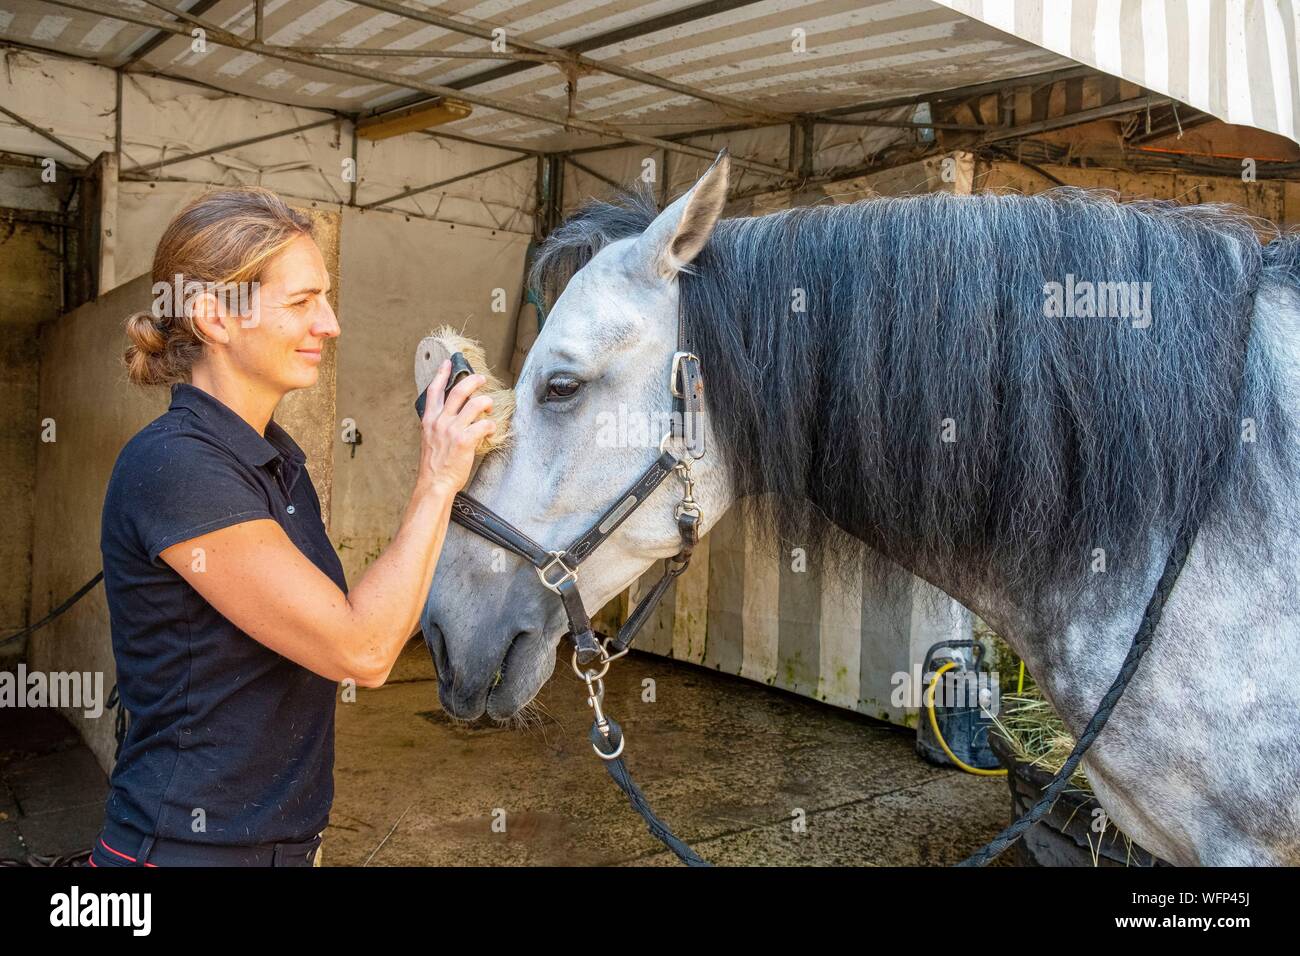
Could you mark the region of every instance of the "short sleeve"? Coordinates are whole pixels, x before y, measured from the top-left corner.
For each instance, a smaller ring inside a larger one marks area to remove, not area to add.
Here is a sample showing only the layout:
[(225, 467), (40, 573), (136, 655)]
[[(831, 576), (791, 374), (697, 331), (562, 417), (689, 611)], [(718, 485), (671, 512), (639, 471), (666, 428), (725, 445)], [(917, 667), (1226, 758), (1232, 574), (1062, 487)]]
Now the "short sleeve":
[(200, 435), (160, 431), (139, 435), (140, 442), (127, 443), (108, 494), (134, 531), (134, 536), (152, 563), (158, 564), (160, 552), (175, 544), (235, 524), (264, 518), (273, 520), (270, 500), (252, 472), (230, 450)]

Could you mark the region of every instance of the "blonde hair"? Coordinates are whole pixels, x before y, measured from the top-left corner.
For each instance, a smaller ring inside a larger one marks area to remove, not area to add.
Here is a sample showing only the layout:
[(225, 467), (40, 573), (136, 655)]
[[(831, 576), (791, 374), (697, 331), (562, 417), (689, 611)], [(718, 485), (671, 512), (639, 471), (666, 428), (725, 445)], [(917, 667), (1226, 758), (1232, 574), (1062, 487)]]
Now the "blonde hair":
[[(259, 280), (270, 260), (298, 237), (313, 235), (310, 216), (293, 208), (271, 191), (257, 186), (211, 190), (187, 204), (170, 222), (156, 248), (152, 270), (155, 291), (161, 282), (168, 289), (194, 282), (222, 286)], [(187, 310), (178, 303), (160, 313), (156, 299), (153, 309), (134, 313), (126, 319), (125, 329), (129, 342), (123, 357), (131, 383), (143, 386), (162, 385), (189, 380), (193, 364), (202, 357), (205, 341)]]

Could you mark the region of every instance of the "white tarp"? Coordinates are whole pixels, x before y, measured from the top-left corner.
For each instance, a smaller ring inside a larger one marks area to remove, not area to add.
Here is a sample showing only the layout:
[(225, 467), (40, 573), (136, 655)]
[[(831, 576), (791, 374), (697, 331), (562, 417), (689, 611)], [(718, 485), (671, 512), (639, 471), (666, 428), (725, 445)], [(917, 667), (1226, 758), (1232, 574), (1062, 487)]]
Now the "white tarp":
[(1229, 123), (1257, 127), (1298, 141), (1300, 98), (1297, 39), (1300, 29), (1300, 13), (1291, 0), (932, 0), (940, 4), (1035, 45), (1167, 95)]

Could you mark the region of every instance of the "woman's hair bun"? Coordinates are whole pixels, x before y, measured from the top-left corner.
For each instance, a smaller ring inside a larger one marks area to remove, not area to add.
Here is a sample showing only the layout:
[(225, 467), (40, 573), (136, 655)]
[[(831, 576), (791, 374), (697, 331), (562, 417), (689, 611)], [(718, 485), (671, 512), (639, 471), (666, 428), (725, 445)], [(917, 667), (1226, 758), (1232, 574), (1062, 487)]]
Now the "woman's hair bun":
[(148, 309), (132, 313), (126, 320), (126, 332), (132, 346), (146, 354), (159, 354), (165, 349), (166, 338), (160, 321)]
[(142, 386), (166, 384), (169, 379), (168, 370), (169, 363), (165, 357), (168, 350), (168, 338), (158, 319), (149, 311), (138, 311), (127, 317), (125, 325), (128, 344), (123, 357), (129, 380), (134, 384)]

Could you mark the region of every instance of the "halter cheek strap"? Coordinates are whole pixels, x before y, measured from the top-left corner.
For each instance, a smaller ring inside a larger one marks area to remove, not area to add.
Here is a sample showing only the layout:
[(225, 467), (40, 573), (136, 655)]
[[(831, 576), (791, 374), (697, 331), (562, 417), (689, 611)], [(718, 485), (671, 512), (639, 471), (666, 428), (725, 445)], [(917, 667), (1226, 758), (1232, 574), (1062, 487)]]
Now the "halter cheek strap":
[[(665, 571), (613, 637), (605, 638), (616, 656), (627, 650), (674, 579), (686, 570), (698, 540), (701, 512), (693, 496), (692, 461), (703, 457), (703, 380), (697, 356), (681, 350), (674, 355), (670, 385), (674, 400), (673, 428), (661, 444), (660, 455), (601, 517), (565, 549), (549, 551), (513, 524), (464, 491), (455, 495), (450, 516), (456, 523), (531, 563), (542, 584), (560, 597), (570, 628), (565, 636), (573, 643), (578, 664), (585, 665), (607, 654), (593, 629), (578, 589), (578, 567), (676, 470), (684, 482), (684, 494), (674, 510), (681, 543), (677, 554), (668, 560)], [(447, 386), (448, 393), (459, 379), (473, 371), (460, 352), (452, 356), (453, 371)], [(681, 438), (688, 454), (681, 460), (661, 447), (671, 437)], [(424, 394), (416, 402), (416, 410), (422, 414)]]

